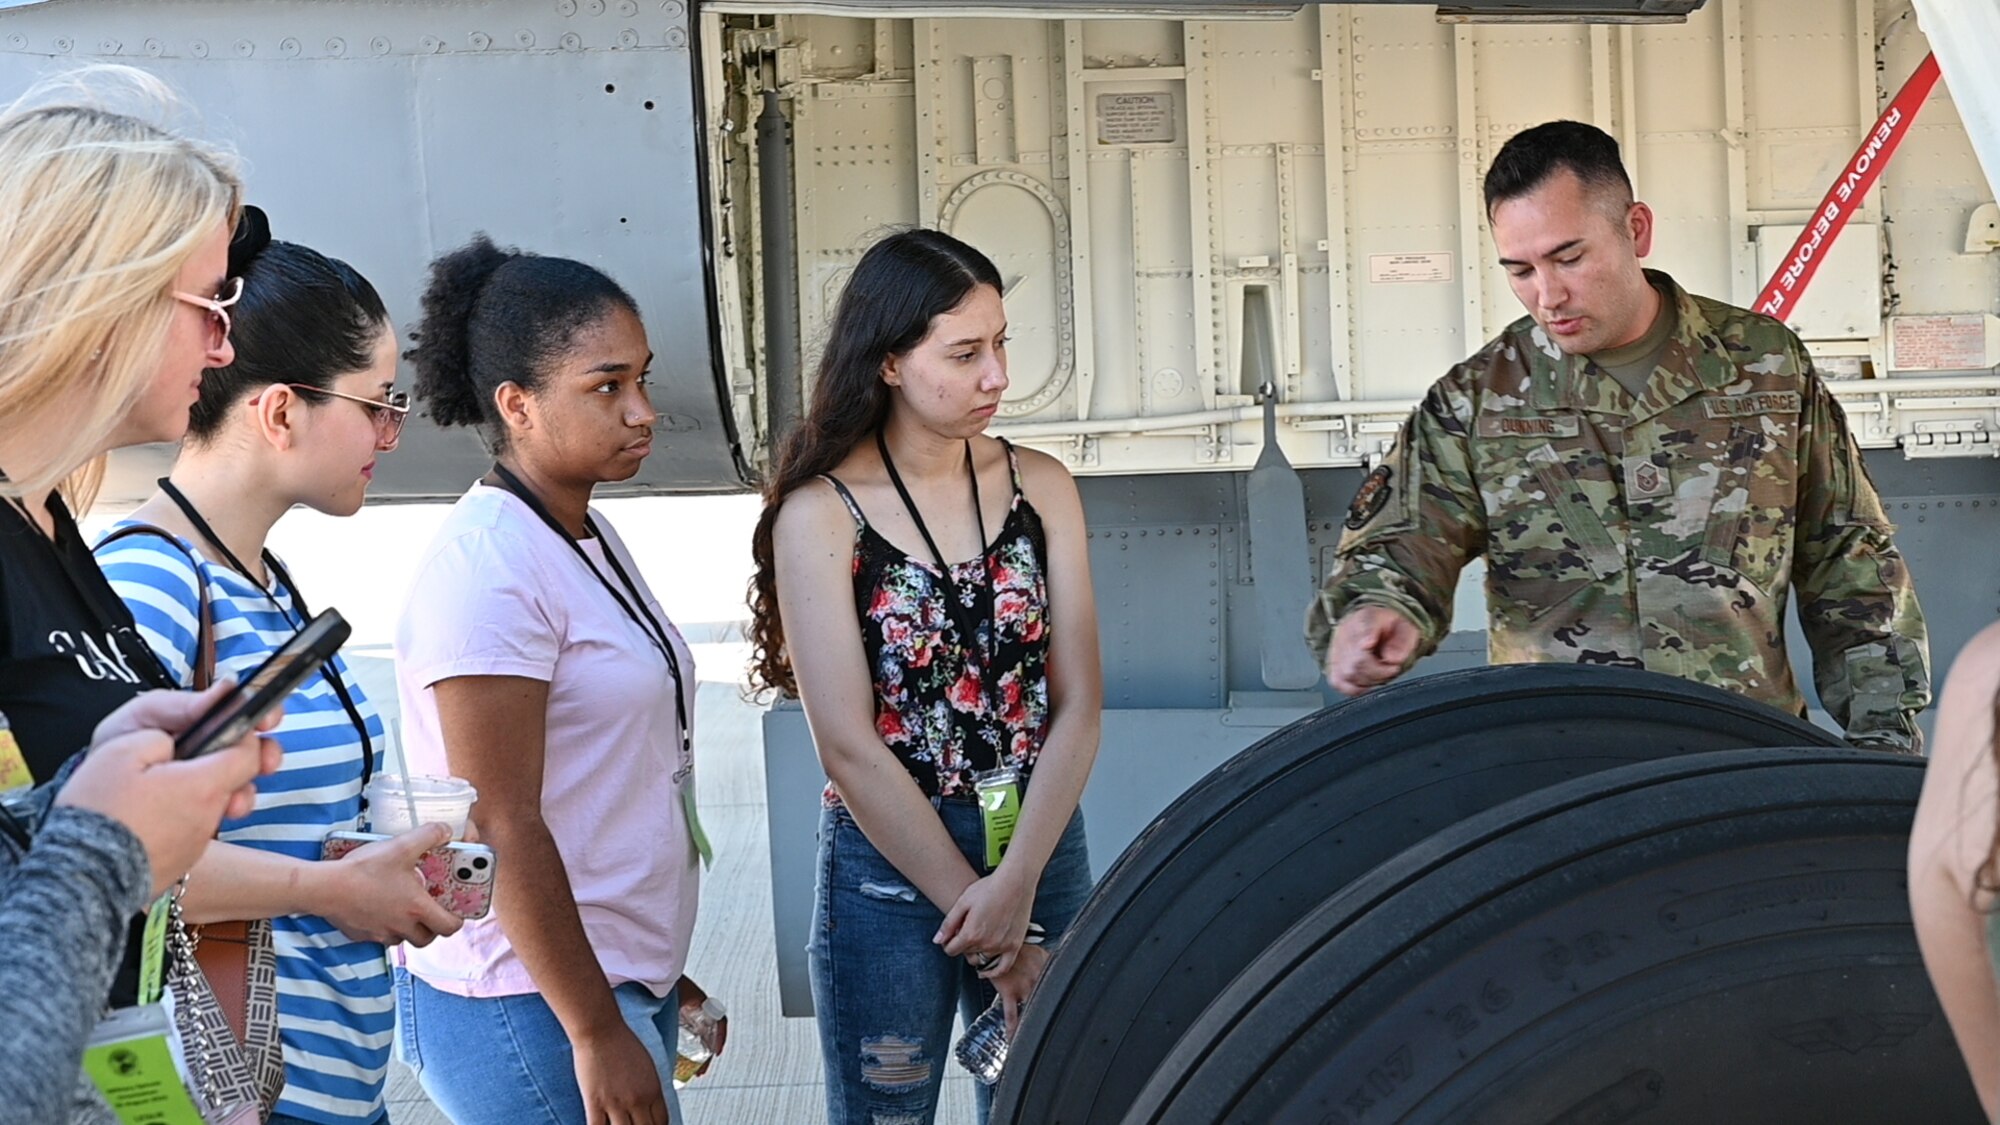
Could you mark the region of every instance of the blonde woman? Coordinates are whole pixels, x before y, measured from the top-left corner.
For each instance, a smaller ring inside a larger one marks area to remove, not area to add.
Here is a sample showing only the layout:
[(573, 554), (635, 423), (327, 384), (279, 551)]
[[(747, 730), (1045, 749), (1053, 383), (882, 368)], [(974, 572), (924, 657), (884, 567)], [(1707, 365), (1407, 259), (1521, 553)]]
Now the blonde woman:
[[(10, 1120), (106, 1124), (118, 1120), (79, 1075), (83, 1041), (98, 1018), (126, 941), (125, 919), (193, 864), (225, 810), (241, 814), (252, 802), (244, 783), (277, 763), (274, 745), (259, 753), (255, 740), (197, 762), (172, 763), (170, 738), (210, 701), (183, 693), (139, 695), (156, 677), (138, 672), (147, 655), (81, 539), (56, 486), (105, 451), (121, 444), (179, 437), (203, 366), (229, 362), (221, 290), (240, 185), (222, 156), (138, 118), (101, 108), (101, 95), (142, 94), (163, 110), (172, 104), (157, 82), (136, 71), (114, 70), (40, 89), (0, 113), (0, 473), (0, 708), (12, 725), (11, 738), (0, 738), (0, 790), (12, 789), (0, 815), (0, 1088), (0, 1114)], [(94, 751), (62, 772), (63, 787), (16, 788), (23, 779), (50, 781), (65, 758), (86, 747)]]
[(0, 138), (0, 397), (9, 423), (0, 451), (7, 501), (0, 505), (0, 701), (36, 779), (45, 781), (115, 707), (148, 687), (177, 687), (133, 630), (132, 617), (102, 577), (58, 487), (116, 447), (181, 438), (205, 368), (230, 364), (230, 307), (241, 289), (228, 275), (228, 249), (241, 195), (237, 176), (222, 154), (133, 116), (101, 108), (102, 103), (135, 97), (170, 110), (172, 96), (156, 79), (128, 68), (100, 68), (34, 92), (6, 112)]

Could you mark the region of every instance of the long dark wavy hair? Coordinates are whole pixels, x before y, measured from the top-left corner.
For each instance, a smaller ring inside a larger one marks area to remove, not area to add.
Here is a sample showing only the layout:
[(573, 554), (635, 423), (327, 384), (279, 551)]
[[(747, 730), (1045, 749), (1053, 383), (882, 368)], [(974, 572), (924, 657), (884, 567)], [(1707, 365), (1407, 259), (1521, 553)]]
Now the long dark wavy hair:
[(751, 612), (751, 682), (753, 690), (798, 694), (777, 602), (773, 552), (773, 524), (785, 499), (803, 484), (832, 469), (883, 425), (890, 409), (890, 392), (880, 377), (887, 359), (907, 353), (925, 338), (934, 319), (958, 307), (980, 285), (1003, 289), (995, 264), (973, 247), (940, 231), (920, 228), (897, 232), (867, 249), (845, 285), (829, 330), (805, 417), (781, 440), (763, 489), (764, 505), (752, 541), (755, 570), (747, 591)]

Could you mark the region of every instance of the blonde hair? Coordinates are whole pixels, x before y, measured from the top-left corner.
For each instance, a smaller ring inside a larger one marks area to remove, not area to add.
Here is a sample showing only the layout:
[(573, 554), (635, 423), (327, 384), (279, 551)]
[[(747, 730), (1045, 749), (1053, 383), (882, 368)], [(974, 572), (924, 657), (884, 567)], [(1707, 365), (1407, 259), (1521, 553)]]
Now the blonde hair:
[[(165, 123), (183, 104), (159, 78), (127, 66), (93, 66), (44, 80), (0, 113), (0, 436), (5, 442), (5, 493), (37, 497), (77, 473), (68, 490), (87, 507), (103, 464), (91, 461), (154, 379), (176, 305), (171, 295), (177, 276), (219, 224), (235, 222), (242, 186), (232, 158), (221, 150), (181, 135)], [(128, 102), (152, 112), (143, 114), (110, 108)]]

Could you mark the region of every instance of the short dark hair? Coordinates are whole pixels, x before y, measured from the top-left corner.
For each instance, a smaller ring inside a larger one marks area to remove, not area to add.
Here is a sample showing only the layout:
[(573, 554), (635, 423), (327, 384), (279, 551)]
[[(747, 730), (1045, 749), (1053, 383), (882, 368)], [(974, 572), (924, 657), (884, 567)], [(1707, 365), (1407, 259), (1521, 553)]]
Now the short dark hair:
[(388, 319), (384, 303), (372, 285), (348, 264), (292, 242), (270, 241), (245, 262), (233, 262), (243, 279), (242, 295), (232, 310), (234, 359), (228, 367), (205, 370), (196, 404), (190, 410), (189, 439), (203, 445), (217, 438), (231, 408), (252, 391), (273, 384), (296, 384), (324, 390), (343, 375), (367, 369)]
[(1494, 159), (1484, 178), (1484, 200), (1489, 219), (1499, 203), (1522, 197), (1541, 187), (1550, 177), (1565, 169), (1576, 175), (1586, 188), (1622, 189), (1622, 202), (1630, 203), (1633, 193), (1630, 178), (1623, 164), (1617, 140), (1593, 125), (1569, 120), (1558, 120), (1529, 128), (1508, 139)]
[(551, 364), (569, 350), (576, 334), (616, 307), (639, 313), (633, 298), (602, 271), (579, 261), (499, 248), (484, 233), (431, 263), (429, 283), (421, 299), (423, 318), (411, 335), (417, 346), (404, 353), (415, 369), (415, 396), (441, 427), (476, 426), (496, 454), (506, 447), (506, 431), (492, 398), (496, 387), (511, 381), (532, 394), (540, 389)]

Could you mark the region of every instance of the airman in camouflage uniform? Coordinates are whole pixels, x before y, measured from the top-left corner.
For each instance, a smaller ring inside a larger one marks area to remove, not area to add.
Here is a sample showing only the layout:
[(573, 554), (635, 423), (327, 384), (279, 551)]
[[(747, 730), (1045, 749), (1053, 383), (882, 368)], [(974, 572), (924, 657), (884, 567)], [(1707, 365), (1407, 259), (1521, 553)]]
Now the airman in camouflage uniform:
[(1309, 614), (1308, 636), (1324, 662), (1338, 621), (1365, 606), (1385, 607), (1416, 625), (1410, 661), (1434, 648), (1447, 632), (1458, 572), (1472, 558), (1485, 556), (1490, 660), (1494, 662), (1560, 661), (1646, 668), (1738, 691), (1797, 715), (1805, 710), (1785, 649), (1785, 608), (1794, 588), (1822, 702), (1855, 743), (1914, 752), (1921, 744), (1915, 717), (1931, 700), (1924, 623), (1888, 521), (1836, 403), (1797, 337), (1776, 320), (1687, 293), (1663, 273), (1644, 272), (1678, 320), (1637, 396), (1585, 355), (1566, 352), (1537, 316), (1525, 317), (1433, 386), (1382, 463), (1367, 476), (1348, 514), (1337, 566)]

